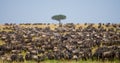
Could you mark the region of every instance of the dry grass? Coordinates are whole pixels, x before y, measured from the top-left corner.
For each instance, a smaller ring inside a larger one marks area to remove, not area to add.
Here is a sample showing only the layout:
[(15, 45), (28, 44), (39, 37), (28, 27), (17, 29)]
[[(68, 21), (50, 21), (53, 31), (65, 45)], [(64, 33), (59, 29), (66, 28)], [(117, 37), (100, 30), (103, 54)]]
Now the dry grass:
[(5, 43), (5, 42), (1, 40), (0, 41), (0, 45), (6, 44)]

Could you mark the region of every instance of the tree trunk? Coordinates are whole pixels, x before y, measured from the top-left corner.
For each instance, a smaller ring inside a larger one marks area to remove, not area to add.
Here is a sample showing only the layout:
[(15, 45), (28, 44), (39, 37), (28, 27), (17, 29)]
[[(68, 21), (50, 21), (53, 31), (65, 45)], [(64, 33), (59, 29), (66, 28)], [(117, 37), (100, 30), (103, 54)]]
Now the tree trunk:
[(62, 27), (62, 24), (60, 20), (59, 21), (59, 27)]

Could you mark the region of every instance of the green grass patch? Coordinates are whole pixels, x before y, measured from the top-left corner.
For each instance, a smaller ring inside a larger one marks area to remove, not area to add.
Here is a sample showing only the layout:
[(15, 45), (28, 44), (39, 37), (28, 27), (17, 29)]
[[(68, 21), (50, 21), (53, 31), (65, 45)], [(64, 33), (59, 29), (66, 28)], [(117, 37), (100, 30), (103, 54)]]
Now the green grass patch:
[[(79, 61), (73, 60), (47, 60), (39, 62), (42, 63), (120, 63), (120, 61), (119, 60), (109, 61), (105, 60), (107, 61), (101, 61), (93, 60), (95, 61), (89, 60), (86, 61), (82, 60), (77, 60)], [(14, 62), (16, 61), (12, 62), (11, 62), (0, 60), (0, 63), (38, 63), (35, 61), (30, 61), (18, 62)]]

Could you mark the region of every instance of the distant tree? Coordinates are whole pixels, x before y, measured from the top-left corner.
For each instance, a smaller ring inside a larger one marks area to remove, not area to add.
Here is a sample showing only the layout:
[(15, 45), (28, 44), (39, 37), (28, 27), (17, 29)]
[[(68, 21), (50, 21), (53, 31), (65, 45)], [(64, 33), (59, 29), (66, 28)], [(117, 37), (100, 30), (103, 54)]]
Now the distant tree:
[(66, 16), (64, 15), (55, 15), (51, 17), (53, 18), (51, 19), (59, 21), (59, 26), (62, 25), (61, 20), (67, 19), (66, 18)]

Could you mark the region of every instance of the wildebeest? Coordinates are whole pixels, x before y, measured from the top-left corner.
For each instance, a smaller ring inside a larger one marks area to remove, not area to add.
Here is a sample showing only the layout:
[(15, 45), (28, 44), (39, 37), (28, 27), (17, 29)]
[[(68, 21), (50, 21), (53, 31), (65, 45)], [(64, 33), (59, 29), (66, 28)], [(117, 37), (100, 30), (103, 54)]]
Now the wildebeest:
[[(112, 60), (115, 58), (116, 58), (120, 59), (120, 46), (119, 48), (120, 40), (120, 34), (118, 29), (120, 28), (120, 24), (110, 24), (112, 23), (105, 24), (99, 23), (98, 25), (92, 24), (94, 23), (88, 24), (90, 23), (85, 23), (84, 28), (82, 25), (76, 24), (80, 26), (75, 27), (77, 26), (76, 25), (72, 23), (62, 25), (64, 26), (62, 27), (55, 27), (55, 29), (53, 30), (51, 29), (50, 24), (46, 24), (36, 23), (32, 24), (28, 23), (20, 25), (15, 25), (17, 24), (12, 25), (6, 24), (4, 28), (4, 30), (12, 30), (10, 31), (0, 31), (0, 40), (4, 43), (0, 45), (0, 56), (2, 59), (7, 58), (3, 56), (7, 54), (10, 56), (8, 59), (11, 59), (11, 61), (15, 61), (24, 62), (24, 60), (28, 60), (26, 61), (33, 60), (39, 62), (46, 59), (46, 58), (51, 60), (54, 59), (59, 60), (63, 59), (72, 60), (72, 59), (77, 60), (81, 60), (79, 59), (85, 60), (97, 58), (95, 59), (100, 60)], [(27, 25), (25, 26), (34, 25), (32, 26), (37, 25), (43, 26), (44, 24), (45, 26), (44, 28), (36, 27), (24, 27), (21, 25)], [(21, 53), (25, 52), (25, 58), (23, 54)], [(94, 51), (93, 50), (94, 48), (98, 48)], [(50, 25), (48, 26), (45, 25)]]

